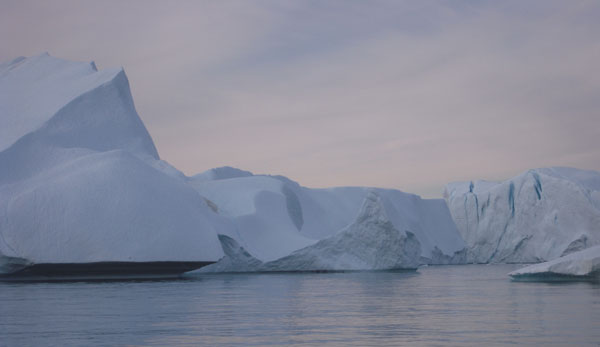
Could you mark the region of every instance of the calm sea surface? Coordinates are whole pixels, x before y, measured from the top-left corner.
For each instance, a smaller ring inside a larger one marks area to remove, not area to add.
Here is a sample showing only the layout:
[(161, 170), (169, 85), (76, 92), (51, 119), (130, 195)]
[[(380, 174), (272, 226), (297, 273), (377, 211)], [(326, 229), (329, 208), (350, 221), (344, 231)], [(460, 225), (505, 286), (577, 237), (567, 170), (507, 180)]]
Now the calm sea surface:
[(437, 345), (484, 346), (506, 344), (600, 346), (600, 284), (584, 282), (574, 283), (534, 283), (512, 282), (505, 274), (520, 266), (510, 265), (427, 266), (415, 273), (383, 272), (208, 275), (189, 280), (153, 281), (31, 283), (0, 283), (0, 346), (137, 345), (171, 346), (176, 345), (280, 345), (289, 344), (357, 346)]

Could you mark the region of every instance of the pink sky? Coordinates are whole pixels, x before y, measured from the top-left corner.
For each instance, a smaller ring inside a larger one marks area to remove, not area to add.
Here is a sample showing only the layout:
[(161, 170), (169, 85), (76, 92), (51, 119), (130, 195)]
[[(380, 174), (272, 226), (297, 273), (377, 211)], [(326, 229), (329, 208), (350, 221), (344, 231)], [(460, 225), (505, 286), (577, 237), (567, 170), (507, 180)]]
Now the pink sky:
[(190, 175), (224, 164), (259, 173), (282, 174), (310, 187), (353, 185), (389, 187), (438, 198), (445, 183), (452, 181), (476, 179), (504, 179), (530, 168), (552, 166), (571, 166), (600, 171), (600, 76), (598, 65), (600, 58), (600, 3), (588, 1), (419, 2), (385, 1), (191, 1), (163, 2), (141, 1), (0, 1), (0, 61), (45, 52), (70, 60), (95, 61), (99, 68), (123, 66), (127, 72), (138, 112), (153, 137), (161, 157)]

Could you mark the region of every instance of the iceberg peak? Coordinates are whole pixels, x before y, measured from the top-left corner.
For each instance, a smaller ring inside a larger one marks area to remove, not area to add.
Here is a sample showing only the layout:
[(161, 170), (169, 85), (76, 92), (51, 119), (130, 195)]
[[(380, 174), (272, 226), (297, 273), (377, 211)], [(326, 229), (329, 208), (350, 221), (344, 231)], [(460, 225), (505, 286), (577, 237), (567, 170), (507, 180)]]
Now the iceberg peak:
[(329, 238), (323, 239), (316, 243), (294, 252), (290, 255), (275, 261), (264, 264), (262, 268), (271, 271), (281, 271), (290, 270), (294, 271), (343, 270), (374, 270), (415, 269), (419, 265), (421, 250), (420, 243), (412, 232), (397, 230), (387, 217), (380, 197), (372, 191), (367, 194), (355, 222), (345, 228)]
[(47, 53), (0, 65), (0, 141), (0, 153), (22, 140), (30, 145), (35, 142), (45, 147), (52, 146), (71, 148), (86, 148), (99, 151), (118, 149), (124, 149), (141, 156), (147, 156), (158, 160), (158, 154), (150, 136), (136, 112), (130, 90), (128, 80), (122, 68), (98, 70), (93, 62), (87, 63), (73, 62), (53, 57)]
[(376, 223), (383, 223), (390, 222), (385, 211), (383, 204), (379, 195), (373, 191), (369, 191), (366, 196), (356, 219), (356, 223), (364, 223), (370, 221)]
[(216, 234), (227, 232), (228, 224), (208, 207), (204, 200), (176, 171), (160, 160), (152, 139), (135, 109), (127, 77), (122, 68), (97, 70), (94, 62), (73, 62), (53, 57), (47, 53), (33, 57), (16, 59), (0, 66), (0, 272), (9, 272), (29, 263), (61, 263), (175, 261), (210, 262), (218, 260), (223, 254)]

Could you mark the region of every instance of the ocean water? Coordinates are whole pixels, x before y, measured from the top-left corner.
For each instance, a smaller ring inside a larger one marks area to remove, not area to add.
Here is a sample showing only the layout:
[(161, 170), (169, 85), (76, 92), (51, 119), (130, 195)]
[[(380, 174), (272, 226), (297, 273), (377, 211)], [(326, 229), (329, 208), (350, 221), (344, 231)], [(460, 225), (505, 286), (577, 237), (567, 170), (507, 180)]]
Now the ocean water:
[(428, 345), (485, 346), (512, 344), (546, 346), (551, 345), (600, 346), (600, 284), (587, 282), (561, 283), (512, 282), (506, 274), (520, 266), (516, 265), (426, 266), (413, 273), (389, 272), (238, 274), (206, 275), (184, 280), (36, 283), (0, 283), (0, 346), (71, 346), (96, 345), (100, 346), (259, 345), (368, 346)]

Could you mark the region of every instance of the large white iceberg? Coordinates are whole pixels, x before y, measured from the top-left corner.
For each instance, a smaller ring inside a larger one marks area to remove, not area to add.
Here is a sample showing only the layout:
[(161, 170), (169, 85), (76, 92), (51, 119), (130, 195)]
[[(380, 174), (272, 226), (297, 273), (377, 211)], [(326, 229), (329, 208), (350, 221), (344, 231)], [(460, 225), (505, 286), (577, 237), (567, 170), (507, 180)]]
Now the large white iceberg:
[(41, 263), (74, 263), (108, 261), (133, 262), (158, 261), (216, 261), (224, 255), (217, 236), (232, 225), (213, 212), (202, 197), (182, 179), (176, 170), (161, 160), (146, 129), (136, 113), (125, 74), (122, 69), (97, 70), (94, 64), (70, 62), (43, 54), (29, 58), (19, 58), (0, 65), (0, 253), (4, 269), (15, 269), (18, 264)]
[(531, 170), (509, 180), (500, 183), (479, 181), (452, 183), (447, 185), (444, 194), (453, 218), (468, 247), (467, 261), (471, 262), (484, 263), (531, 263), (547, 261), (600, 243), (600, 172), (557, 167)]
[(600, 246), (596, 246), (580, 251), (555, 259), (551, 261), (532, 265), (526, 267), (512, 272), (509, 275), (516, 279), (540, 278), (544, 278), (556, 276), (600, 278)]
[(250, 254), (260, 261), (267, 262), (286, 256), (295, 251), (314, 244), (318, 241), (331, 238), (356, 220), (364, 201), (371, 192), (377, 195), (386, 216), (397, 230), (411, 232), (419, 242), (421, 262), (428, 263), (450, 263), (462, 262), (464, 258), (461, 252), (465, 245), (452, 220), (448, 208), (442, 199), (422, 199), (416, 195), (404, 193), (396, 190), (360, 187), (345, 187), (321, 189), (306, 188), (282, 176), (254, 175), (248, 172), (231, 168), (219, 168), (190, 178), (189, 183), (203, 196), (213, 203), (220, 214), (231, 218), (236, 226), (225, 235), (233, 239)]
[(321, 240), (315, 244), (296, 251), (281, 259), (266, 264), (261, 268), (270, 271), (284, 271), (341, 270), (380, 270), (403, 269), (416, 269), (420, 263), (421, 248), (419, 242), (413, 233), (407, 230), (397, 230), (386, 214), (380, 197), (375, 192), (369, 192), (366, 197), (358, 216), (354, 222), (334, 235)]
[(566, 168), (530, 170), (506, 182), (473, 181), (448, 184), (445, 191), (445, 199), (426, 199), (391, 189), (356, 187), (310, 189), (282, 176), (259, 175), (229, 167), (215, 168), (189, 178), (160, 158), (151, 138), (135, 110), (127, 79), (122, 69), (98, 70), (93, 63), (77, 63), (42, 55), (0, 63), (0, 272), (10, 272), (31, 264), (52, 263), (184, 261), (220, 261), (206, 271), (334, 270), (408, 268), (418, 263), (432, 264), (505, 262), (524, 263), (545, 261), (600, 244), (600, 173)]
[(198, 273), (215, 272), (277, 271), (313, 271), (372, 270), (416, 269), (421, 261), (421, 249), (420, 244), (414, 234), (407, 230), (400, 231), (396, 229), (386, 214), (382, 201), (374, 191), (368, 193), (354, 222), (338, 232), (311, 245), (295, 251), (288, 255), (276, 260), (264, 263), (254, 257), (234, 240), (226, 236), (220, 236), (226, 255), (221, 261), (198, 270)]
[[(230, 167), (216, 168), (190, 178), (160, 159), (151, 138), (135, 110), (127, 79), (122, 69), (109, 69), (98, 71), (94, 63), (77, 63), (42, 55), (0, 63), (0, 222), (0, 255), (2, 271), (8, 272), (28, 264), (51, 263), (183, 261), (218, 261), (225, 253), (241, 249), (259, 262), (266, 263), (286, 257), (298, 250), (313, 247), (348, 247), (355, 236), (373, 237), (373, 245), (386, 239), (386, 233), (365, 234), (344, 232), (354, 222), (363, 202), (371, 191), (378, 196), (377, 201), (393, 229), (406, 237), (406, 246), (415, 247), (411, 252), (404, 248), (398, 255), (399, 264), (408, 264), (406, 254), (418, 253), (419, 261), (433, 263), (456, 261), (464, 245), (443, 200), (424, 200), (415, 195), (392, 190), (354, 187), (323, 189), (308, 189), (282, 176), (257, 175)], [(248, 258), (245, 265), (236, 260), (235, 266), (251, 268), (255, 262)], [(360, 253), (358, 244), (353, 243), (348, 252)], [(381, 267), (377, 262), (360, 268)]]

